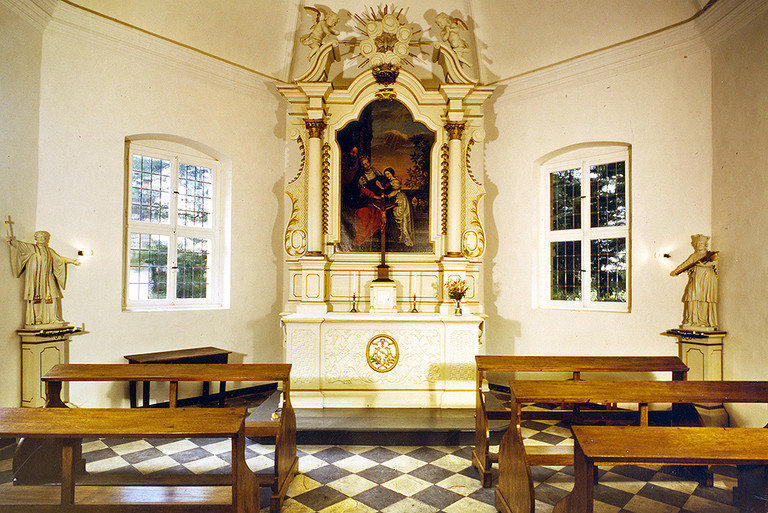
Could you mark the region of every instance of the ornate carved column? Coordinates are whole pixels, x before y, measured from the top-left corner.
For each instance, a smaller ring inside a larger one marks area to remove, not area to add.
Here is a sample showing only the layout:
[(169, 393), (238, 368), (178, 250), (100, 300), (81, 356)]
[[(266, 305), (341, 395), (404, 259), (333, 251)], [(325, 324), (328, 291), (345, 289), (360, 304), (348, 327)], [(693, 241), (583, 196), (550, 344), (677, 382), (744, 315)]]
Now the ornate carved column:
[(321, 119), (304, 119), (309, 134), (308, 155), (308, 168), (309, 172), (308, 189), (308, 200), (309, 204), (308, 213), (308, 225), (309, 230), (308, 237), (308, 256), (318, 256), (322, 254), (323, 248), (323, 225), (322, 214), (323, 210), (322, 199), (322, 138), (326, 123)]
[(462, 183), (461, 165), (462, 151), (461, 141), (465, 122), (447, 122), (445, 126), (449, 136), (448, 194), (447, 201), (448, 205), (446, 229), (446, 255), (453, 257), (461, 256), (461, 205)]

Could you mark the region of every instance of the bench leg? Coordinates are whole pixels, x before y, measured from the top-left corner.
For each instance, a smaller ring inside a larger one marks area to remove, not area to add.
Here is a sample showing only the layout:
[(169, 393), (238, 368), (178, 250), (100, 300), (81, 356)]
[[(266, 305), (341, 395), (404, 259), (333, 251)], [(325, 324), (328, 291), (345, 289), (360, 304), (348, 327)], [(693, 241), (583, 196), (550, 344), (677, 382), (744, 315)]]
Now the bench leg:
[(737, 486), (733, 488), (733, 503), (743, 511), (752, 512), (763, 512), (768, 510), (768, 467), (759, 465), (737, 465), (738, 473), (738, 482)]
[(150, 396), (150, 382), (146, 381), (147, 382), (143, 382), (142, 395), (142, 400), (144, 408), (149, 406)]
[(80, 444), (80, 440), (76, 439), (66, 439), (62, 441), (61, 464), (61, 505), (70, 505), (74, 504), (75, 496), (75, 476), (76, 472), (75, 457), (75, 446)]
[(136, 408), (137, 406), (137, 386), (135, 381), (130, 381), (129, 384), (129, 391), (130, 407), (132, 408)]
[(218, 403), (219, 407), (224, 407), (225, 403), (226, 389), (226, 383), (227, 382), (223, 381), (219, 383), (219, 398)]

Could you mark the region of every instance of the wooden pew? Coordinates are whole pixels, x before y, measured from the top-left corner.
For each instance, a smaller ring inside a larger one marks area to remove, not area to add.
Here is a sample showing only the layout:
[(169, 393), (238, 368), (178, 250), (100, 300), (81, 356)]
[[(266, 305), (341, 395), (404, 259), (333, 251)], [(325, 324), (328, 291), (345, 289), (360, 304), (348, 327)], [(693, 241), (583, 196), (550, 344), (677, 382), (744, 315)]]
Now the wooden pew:
[[(533, 403), (633, 403), (638, 405), (636, 411), (611, 410), (599, 412), (604, 420), (632, 420), (647, 428), (649, 419), (649, 404), (672, 403), (671, 422), (678, 426), (702, 426), (703, 422), (692, 403), (768, 403), (768, 381), (577, 381), (521, 380), (510, 382), (512, 403), (510, 413), (511, 425), (518, 428), (506, 430), (501, 442), (499, 456), (499, 483), (496, 492), (496, 507), (504, 513), (533, 512), (535, 503), (530, 465), (553, 465), (562, 466), (574, 464), (573, 448), (569, 447), (525, 446), (519, 430), (520, 420), (525, 417), (522, 405)], [(581, 420), (595, 420), (596, 415), (589, 411), (574, 411), (570, 420), (577, 422)]]
[[(768, 430), (761, 428), (664, 427), (575, 426), (573, 430), (575, 441), (575, 483), (573, 491), (558, 502), (554, 508), (553, 513), (592, 513), (594, 509), (594, 474), (597, 465), (646, 464), (693, 465), (712, 464), (746, 466), (768, 466)], [(739, 471), (738, 486), (734, 490), (734, 504), (742, 511), (765, 512), (765, 503), (757, 500), (757, 495), (764, 495), (768, 489), (764, 474), (761, 482), (752, 482), (750, 473)]]
[(61, 398), (62, 385), (66, 382), (166, 382), (170, 383), (169, 396), (169, 405), (172, 409), (177, 407), (179, 382), (203, 382), (207, 381), (234, 382), (282, 382), (282, 394), (275, 395), (245, 420), (245, 433), (247, 437), (275, 437), (275, 458), (273, 475), (257, 474), (257, 478), (262, 485), (270, 486), (272, 490), (270, 510), (274, 513), (278, 512), (293, 478), (298, 470), (298, 460), (296, 446), (296, 420), (290, 397), (290, 378), (291, 364), (144, 364), (140, 365), (122, 364), (59, 364), (50, 369), (42, 378), (46, 386), (46, 408), (66, 406)]
[[(509, 411), (491, 403), (495, 397), (491, 394), (486, 395), (483, 389), (487, 372), (567, 373), (572, 380), (580, 380), (583, 373), (632, 373), (671, 372), (672, 380), (685, 380), (689, 368), (677, 357), (600, 357), (476, 355), (476, 418), (475, 448), (473, 452), (473, 464), (480, 474), (483, 487), (490, 487), (492, 483), (491, 467), (493, 463), (498, 462), (498, 454), (489, 451), (490, 437), (489, 420), (509, 420)], [(549, 418), (546, 412), (524, 413), (524, 418), (542, 420)]]
[[(139, 411), (126, 409), (28, 408), (0, 408), (0, 436), (30, 439), (61, 439), (61, 473), (58, 480), (61, 484), (58, 503), (40, 504), (40, 494), (34, 494), (33, 503), (18, 503), (18, 496), (11, 504), (2, 504), (4, 498), (0, 495), (0, 510), (9, 513), (38, 513), (98, 511), (103, 512), (128, 512), (161, 511), (165, 513), (204, 512), (258, 513), (260, 507), (260, 491), (254, 475), (247, 466), (245, 459), (245, 408), (226, 408), (206, 411), (204, 416), (192, 409)], [(76, 500), (76, 454), (82, 438), (102, 438), (165, 437), (219, 437), (232, 439), (231, 504), (152, 503), (130, 504), (86, 504)]]

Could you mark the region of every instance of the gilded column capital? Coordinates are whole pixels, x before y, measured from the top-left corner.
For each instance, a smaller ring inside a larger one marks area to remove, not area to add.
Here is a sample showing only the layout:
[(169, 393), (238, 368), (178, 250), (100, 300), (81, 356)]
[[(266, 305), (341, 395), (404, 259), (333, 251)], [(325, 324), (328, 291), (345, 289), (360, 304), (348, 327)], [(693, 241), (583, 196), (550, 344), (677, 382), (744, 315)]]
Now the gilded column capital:
[(461, 139), (465, 126), (465, 122), (446, 122), (445, 127), (449, 135), (449, 139)]
[(323, 132), (327, 125), (323, 120), (319, 119), (304, 119), (305, 125), (309, 133), (309, 138), (322, 138)]

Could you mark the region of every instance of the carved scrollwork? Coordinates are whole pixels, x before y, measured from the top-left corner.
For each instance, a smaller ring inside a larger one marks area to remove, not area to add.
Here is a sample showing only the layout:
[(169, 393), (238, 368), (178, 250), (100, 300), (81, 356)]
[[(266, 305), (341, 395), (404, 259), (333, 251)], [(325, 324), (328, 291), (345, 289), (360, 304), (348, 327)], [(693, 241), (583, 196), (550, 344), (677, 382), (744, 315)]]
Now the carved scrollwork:
[(308, 209), (306, 194), (307, 188), (307, 174), (305, 170), (305, 148), (303, 139), (300, 130), (292, 129), (288, 136), (297, 141), (300, 153), (300, 161), (299, 172), (287, 186), (285, 192), (291, 200), (291, 214), (285, 230), (284, 239), (284, 248), (287, 254), (294, 257), (300, 257), (307, 253), (308, 245), (307, 209)]
[(482, 140), (483, 135), (482, 131), (476, 130), (469, 135), (466, 143), (465, 158), (463, 164), (466, 175), (465, 183), (467, 211), (462, 213), (462, 253), (468, 257), (479, 257), (484, 253), (485, 245), (484, 230), (480, 219), (479, 208), (480, 199), (485, 195), (485, 188), (472, 173), (471, 162), (471, 150), (476, 140)]

